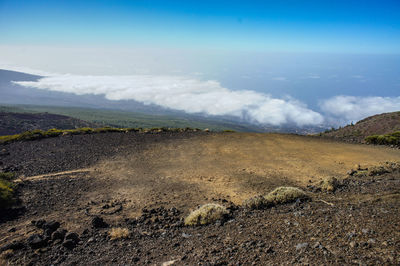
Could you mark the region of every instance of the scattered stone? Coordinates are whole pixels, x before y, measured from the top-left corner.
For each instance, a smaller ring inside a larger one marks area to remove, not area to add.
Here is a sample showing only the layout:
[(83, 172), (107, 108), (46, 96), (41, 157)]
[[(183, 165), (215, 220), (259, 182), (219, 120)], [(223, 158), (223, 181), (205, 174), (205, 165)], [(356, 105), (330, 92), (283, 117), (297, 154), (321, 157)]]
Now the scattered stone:
[(163, 261), (162, 266), (167, 266), (172, 265), (178, 260), (171, 260), (169, 261), (164, 262)]
[(351, 241), (349, 244), (350, 247), (353, 248), (357, 247), (358, 245), (355, 241)]
[(36, 234), (32, 234), (27, 240), (28, 245), (32, 248), (35, 249), (41, 248), (47, 246), (47, 241), (42, 235)]
[(318, 248), (320, 249), (323, 248), (322, 244), (319, 242), (317, 242), (311, 247), (315, 249)]
[(2, 252), (6, 250), (19, 250), (24, 248), (25, 246), (25, 244), (21, 241), (15, 241), (11, 243), (5, 245), (0, 248), (0, 252)]
[(51, 233), (55, 231), (60, 227), (60, 223), (56, 221), (52, 221), (50, 222), (44, 223), (42, 226), (42, 227), (44, 230), (48, 230), (50, 233), (51, 236)]
[(306, 249), (309, 245), (308, 243), (304, 242), (305, 243), (300, 243), (296, 245), (296, 250)]
[(71, 250), (75, 248), (77, 244), (74, 240), (70, 239), (66, 239), (68, 240), (65, 240), (62, 244), (64, 247)]
[(65, 236), (65, 240), (72, 240), (76, 243), (78, 243), (80, 239), (79, 240), (79, 235), (77, 233), (71, 232), (69, 234), (68, 232)]
[(43, 229), (43, 225), (47, 224), (46, 223), (46, 221), (44, 220), (40, 220), (36, 221), (35, 220), (31, 221), (32, 224), (38, 228)]
[(64, 240), (65, 234), (66, 234), (66, 230), (58, 230), (54, 232), (51, 235), (51, 239), (54, 240), (61, 239), (59, 240)]
[(182, 237), (184, 238), (188, 238), (192, 236), (190, 234), (182, 233)]
[(95, 216), (92, 220), (91, 222), (93, 227), (96, 228), (107, 228), (109, 225), (103, 220), (104, 219), (98, 216)]

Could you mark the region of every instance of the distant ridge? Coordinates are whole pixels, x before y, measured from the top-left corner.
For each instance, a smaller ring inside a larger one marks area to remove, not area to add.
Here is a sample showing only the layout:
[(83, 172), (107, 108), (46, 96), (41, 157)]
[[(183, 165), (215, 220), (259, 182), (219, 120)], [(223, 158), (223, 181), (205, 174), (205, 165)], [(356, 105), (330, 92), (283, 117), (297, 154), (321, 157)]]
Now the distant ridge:
[(53, 128), (62, 129), (72, 129), (86, 127), (98, 127), (99, 125), (95, 123), (85, 121), (67, 116), (55, 114), (45, 113), (20, 113), (4, 112), (0, 112), (0, 135), (9, 135), (21, 133), (26, 131), (38, 129), (43, 130), (48, 130)]
[(361, 143), (365, 142), (365, 138), (372, 135), (383, 135), (395, 132), (396, 131), (400, 131), (400, 111), (397, 112), (385, 113), (372, 116), (366, 118), (360, 121), (353, 125), (348, 125), (342, 128), (326, 131), (320, 135), (324, 137), (329, 137), (346, 141), (357, 142)]

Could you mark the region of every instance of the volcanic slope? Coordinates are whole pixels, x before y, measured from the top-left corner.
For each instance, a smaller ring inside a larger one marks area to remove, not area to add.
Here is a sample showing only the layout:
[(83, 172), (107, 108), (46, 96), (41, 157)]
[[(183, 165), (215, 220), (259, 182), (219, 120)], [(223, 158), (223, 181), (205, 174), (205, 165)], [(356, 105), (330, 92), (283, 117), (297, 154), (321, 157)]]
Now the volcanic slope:
[(353, 142), (364, 142), (365, 138), (372, 135), (383, 135), (395, 132), (396, 131), (400, 131), (400, 112), (392, 112), (390, 113), (385, 113), (371, 116), (359, 121), (355, 124), (348, 125), (342, 128), (337, 129), (325, 132), (320, 134), (322, 136), (327, 137)]
[[(3, 226), (0, 232), (1, 245), (14, 240), (25, 239), (32, 231), (29, 227), (30, 221), (42, 219), (60, 221), (63, 227), (81, 234), (89, 228), (92, 218), (96, 215), (103, 216), (106, 221), (113, 226), (118, 226), (129, 220), (144, 214), (149, 210), (177, 208), (180, 214), (178, 218), (182, 218), (198, 205), (214, 202), (235, 206), (241, 204), (243, 200), (258, 194), (264, 194), (279, 186), (297, 186), (305, 189), (309, 184), (314, 185), (324, 178), (334, 176), (340, 179), (345, 176), (347, 171), (357, 164), (367, 167), (386, 161), (400, 161), (400, 153), (398, 149), (337, 142), (321, 138), (279, 134), (225, 133), (209, 133), (201, 132), (148, 134), (129, 132), (65, 136), (34, 141), (6, 144), (1, 147), (8, 153), (1, 157), (3, 169), (16, 171), (20, 176), (21, 187), (20, 196), (26, 211), (13, 220), (3, 222)], [(135, 259), (144, 260), (160, 263), (169, 256), (160, 254), (155, 257), (140, 253)], [(56, 251), (50, 254), (28, 259), (38, 263), (46, 262), (50, 263)], [(149, 232), (140, 232), (147, 240), (149, 247), (159, 242), (147, 238)], [(205, 257), (191, 257), (191, 262), (203, 261)], [(63, 253), (67, 264), (73, 262), (71, 256), (68, 260)], [(120, 263), (131, 263), (134, 261), (116, 260)], [(110, 263), (108, 256), (101, 263)], [(264, 218), (257, 217), (256, 221), (261, 222)], [(111, 243), (107, 250), (116, 245)], [(219, 260), (211, 260), (214, 264)]]

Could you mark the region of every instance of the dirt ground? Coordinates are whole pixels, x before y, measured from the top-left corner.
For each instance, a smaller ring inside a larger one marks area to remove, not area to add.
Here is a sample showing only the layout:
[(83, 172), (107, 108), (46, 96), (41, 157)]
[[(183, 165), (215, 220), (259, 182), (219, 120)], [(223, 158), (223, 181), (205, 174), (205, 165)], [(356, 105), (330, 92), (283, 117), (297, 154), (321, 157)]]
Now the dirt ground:
[[(21, 207), (1, 218), (0, 247), (15, 242), (24, 242), (28, 236), (41, 231), (31, 224), (32, 220), (59, 221), (66, 230), (80, 234), (80, 244), (72, 251), (55, 245), (37, 250), (26, 247), (3, 254), (4, 261), (13, 264), (150, 264), (160, 265), (165, 262), (180, 264), (282, 264), (304, 263), (345, 264), (352, 263), (371, 264), (380, 263), (395, 264), (399, 262), (400, 243), (399, 193), (399, 172), (364, 179), (347, 181), (347, 185), (333, 195), (309, 190), (323, 178), (334, 176), (340, 179), (347, 177), (346, 172), (357, 164), (367, 167), (386, 161), (400, 161), (400, 150), (391, 148), (344, 143), (311, 137), (277, 134), (223, 133), (191, 133), (146, 134), (132, 133), (109, 133), (79, 136), (69, 136), (0, 146), (6, 151), (0, 159), (3, 170), (15, 170), (19, 175)], [(258, 194), (264, 194), (281, 185), (301, 187), (313, 194), (313, 202), (285, 205), (262, 211), (248, 211), (239, 207), (243, 200)], [(230, 208), (233, 218), (226, 223), (195, 228), (182, 227), (180, 220), (198, 205), (212, 202), (220, 203)], [(107, 235), (108, 229), (93, 229), (90, 224), (94, 216), (100, 216), (112, 227), (128, 227), (132, 233), (129, 239), (110, 241)]]

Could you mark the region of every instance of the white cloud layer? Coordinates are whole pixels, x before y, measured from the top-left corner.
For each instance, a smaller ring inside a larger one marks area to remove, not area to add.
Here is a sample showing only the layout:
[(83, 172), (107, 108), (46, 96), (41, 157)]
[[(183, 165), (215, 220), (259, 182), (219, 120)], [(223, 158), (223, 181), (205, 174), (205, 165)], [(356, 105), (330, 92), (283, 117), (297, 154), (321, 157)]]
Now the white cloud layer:
[(110, 100), (134, 100), (148, 104), (154, 104), (168, 108), (184, 111), (188, 113), (202, 113), (210, 115), (229, 115), (245, 119), (250, 122), (264, 124), (280, 125), (293, 123), (299, 126), (308, 125), (317, 125), (323, 123), (323, 117), (318, 113), (309, 109), (303, 103), (290, 99), (286, 100), (274, 98), (268, 95), (248, 90), (233, 91), (223, 87), (216, 81), (203, 81), (191, 78), (175, 76), (136, 75), (130, 76), (90, 76), (68, 75), (57, 75), (46, 77), (34, 82), (14, 82), (23, 86), (47, 90), (73, 93), (79, 95), (88, 94), (103, 95)]
[(366, 97), (344, 96), (335, 96), (335, 97), (325, 100), (320, 103), (320, 106), (323, 112), (329, 116), (333, 117), (335, 119), (339, 119), (346, 123), (353, 121), (355, 122), (372, 115), (388, 112), (400, 111), (400, 97)]

